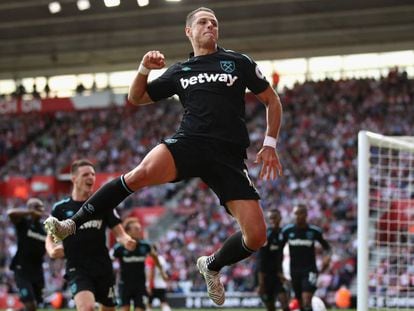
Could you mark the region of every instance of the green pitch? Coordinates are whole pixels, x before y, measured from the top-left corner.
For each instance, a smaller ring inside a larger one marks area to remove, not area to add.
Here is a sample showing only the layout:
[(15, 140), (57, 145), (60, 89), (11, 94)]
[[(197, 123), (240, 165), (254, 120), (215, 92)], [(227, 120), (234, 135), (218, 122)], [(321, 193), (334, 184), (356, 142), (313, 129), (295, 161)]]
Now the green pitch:
[[(262, 308), (254, 308), (256, 309), (250, 308), (242, 308), (238, 309), (230, 308), (207, 308), (205, 309), (195, 309), (193, 310), (204, 311), (212, 311), (216, 310), (233, 311), (241, 311), (239, 310), (248, 311), (263, 311), (266, 309)], [(355, 309), (329, 309), (327, 310), (336, 311), (355, 311)], [(186, 308), (180, 309), (175, 309), (175, 308), (171, 310), (174, 311), (187, 311), (190, 310)], [(52, 311), (52, 310), (56, 311), (56, 309), (39, 309), (42, 311)], [(72, 311), (75, 309), (58, 309), (61, 311)], [(160, 311), (160, 309), (154, 308), (153, 311)]]

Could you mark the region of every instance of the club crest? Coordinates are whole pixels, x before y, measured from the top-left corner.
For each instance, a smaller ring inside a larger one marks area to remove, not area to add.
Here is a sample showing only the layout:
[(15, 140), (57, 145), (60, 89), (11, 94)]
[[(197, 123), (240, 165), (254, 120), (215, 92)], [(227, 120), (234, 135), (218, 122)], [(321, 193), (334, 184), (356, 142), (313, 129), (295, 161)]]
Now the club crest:
[(232, 73), (235, 69), (235, 62), (233, 61), (220, 61), (220, 65), (222, 70), (227, 73)]

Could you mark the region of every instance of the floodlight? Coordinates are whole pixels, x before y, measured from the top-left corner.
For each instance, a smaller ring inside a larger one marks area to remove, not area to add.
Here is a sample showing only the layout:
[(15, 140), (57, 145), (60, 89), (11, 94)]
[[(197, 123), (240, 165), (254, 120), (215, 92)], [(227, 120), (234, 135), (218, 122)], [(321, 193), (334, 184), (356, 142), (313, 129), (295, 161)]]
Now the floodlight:
[(77, 2), (77, 6), (80, 11), (86, 10), (90, 8), (90, 4), (89, 0), (78, 0)]
[(137, 0), (137, 2), (140, 7), (147, 6), (149, 4), (149, 0)]
[(104, 0), (105, 6), (108, 7), (112, 7), (119, 6), (120, 4), (120, 0)]
[(49, 10), (51, 14), (55, 14), (61, 11), (61, 6), (59, 2), (57, 1), (52, 1), (54, 2), (50, 2), (48, 6)]

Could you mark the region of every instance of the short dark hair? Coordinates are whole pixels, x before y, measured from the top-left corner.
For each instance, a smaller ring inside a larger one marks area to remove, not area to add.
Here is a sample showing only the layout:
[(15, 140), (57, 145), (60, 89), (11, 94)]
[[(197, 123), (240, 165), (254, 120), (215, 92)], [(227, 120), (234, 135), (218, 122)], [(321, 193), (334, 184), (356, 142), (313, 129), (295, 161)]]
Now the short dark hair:
[(295, 207), (299, 210), (301, 210), (307, 214), (308, 210), (308, 208), (306, 204), (302, 203), (298, 203)]
[(280, 218), (281, 214), (280, 211), (278, 209), (274, 208), (273, 208), (268, 211), (268, 215), (270, 215), (277, 214)]
[(138, 218), (130, 216), (131, 217), (127, 217), (123, 222), (123, 226), (127, 232), (129, 231), (132, 225), (132, 224), (137, 223), (140, 225), (141, 225), (141, 224)]
[(85, 166), (91, 166), (94, 170), (95, 168), (92, 162), (87, 159), (79, 159), (72, 162), (71, 167), (71, 174), (73, 174), (77, 172), (80, 167)]
[(215, 12), (213, 10), (206, 7), (200, 7), (194, 10), (189, 13), (188, 14), (186, 20), (186, 26), (190, 26), (192, 24), (194, 17), (195, 14), (201, 11), (203, 11), (211, 13), (214, 15), (215, 15)]

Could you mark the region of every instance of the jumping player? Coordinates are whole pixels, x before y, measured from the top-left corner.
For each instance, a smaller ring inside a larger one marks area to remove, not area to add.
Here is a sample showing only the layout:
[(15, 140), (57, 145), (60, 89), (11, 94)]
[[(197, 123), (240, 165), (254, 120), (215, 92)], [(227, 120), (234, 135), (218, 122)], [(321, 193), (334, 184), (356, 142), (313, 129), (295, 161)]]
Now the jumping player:
[(249, 137), (245, 122), (245, 94), (246, 88), (250, 89), (265, 106), (267, 126), (263, 146), (257, 154), (256, 162), (263, 164), (259, 178), (272, 179), (283, 172), (276, 150), (276, 145), (282, 119), (282, 107), (278, 96), (260, 71), (257, 65), (250, 57), (218, 46), (218, 34), (219, 24), (214, 12), (210, 9), (202, 7), (189, 13), (186, 20), (185, 33), (192, 45), (193, 50), (188, 60), (174, 64), (163, 75), (148, 83), (149, 70), (165, 68), (165, 56), (159, 51), (149, 51), (143, 57), (136, 76), (131, 85), (128, 98), (135, 105), (148, 104), (177, 94), (185, 110), (180, 127), (174, 136), (164, 140), (147, 154), (143, 160), (136, 168), (105, 185), (88, 200), (84, 204), (80, 211), (70, 219), (62, 222), (52, 218), (46, 220), (45, 225), (51, 234), (60, 239), (75, 233), (77, 229), (97, 213), (108, 208), (113, 208), (132, 193), (144, 187), (196, 177), (200, 177), (217, 195), (228, 213), (234, 217), (241, 229), (228, 238), (219, 250), (209, 256), (202, 256), (197, 261), (197, 267), (205, 279), (209, 296), (218, 306), (225, 302), (225, 292), (220, 280), (219, 272), (222, 267), (236, 263), (248, 257), (262, 246), (266, 240), (266, 227), (262, 210), (259, 204), (259, 196), (250, 178), (244, 161), (246, 157), (246, 149), (249, 145)]

